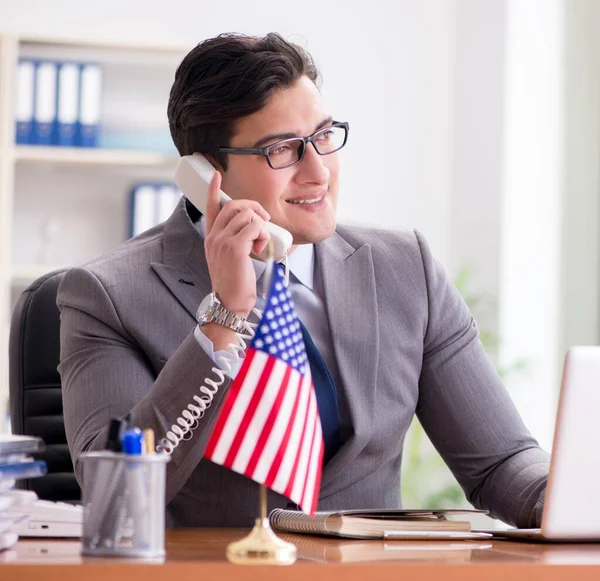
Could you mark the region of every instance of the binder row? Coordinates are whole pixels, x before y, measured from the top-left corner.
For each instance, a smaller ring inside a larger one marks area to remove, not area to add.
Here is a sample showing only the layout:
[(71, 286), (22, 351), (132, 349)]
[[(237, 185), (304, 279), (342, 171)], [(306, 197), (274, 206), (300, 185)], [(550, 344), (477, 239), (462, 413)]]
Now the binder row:
[(152, 183), (141, 182), (134, 185), (130, 195), (130, 214), (129, 237), (136, 236), (162, 222), (169, 218), (180, 199), (182, 194), (176, 185), (168, 182)]
[(27, 144), (60, 146), (97, 147), (100, 128), (103, 74), (103, 67), (97, 63), (58, 62), (45, 60), (19, 59), (17, 74), (16, 139), (17, 144)]

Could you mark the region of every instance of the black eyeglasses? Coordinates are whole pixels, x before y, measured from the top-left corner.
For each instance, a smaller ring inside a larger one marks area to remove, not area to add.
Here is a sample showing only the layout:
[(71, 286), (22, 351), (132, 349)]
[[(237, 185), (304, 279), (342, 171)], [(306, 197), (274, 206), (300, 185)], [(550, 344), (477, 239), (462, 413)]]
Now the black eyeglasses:
[(220, 147), (217, 151), (238, 155), (261, 155), (265, 156), (269, 165), (273, 169), (283, 169), (300, 163), (304, 156), (307, 144), (311, 143), (319, 155), (327, 155), (335, 152), (344, 147), (347, 141), (349, 126), (348, 122), (339, 122), (333, 121), (331, 125), (323, 128), (308, 137), (296, 137), (282, 140), (262, 148), (238, 148)]

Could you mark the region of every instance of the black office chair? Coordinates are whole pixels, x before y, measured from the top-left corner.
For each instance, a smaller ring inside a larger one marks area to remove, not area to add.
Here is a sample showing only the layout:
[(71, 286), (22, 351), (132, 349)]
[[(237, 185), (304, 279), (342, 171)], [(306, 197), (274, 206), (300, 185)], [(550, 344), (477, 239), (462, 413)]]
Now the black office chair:
[(35, 491), (40, 499), (72, 502), (81, 500), (81, 490), (75, 478), (73, 466), (66, 440), (62, 410), (61, 381), (57, 368), (59, 360), (59, 334), (60, 320), (56, 300), (58, 287), (66, 269), (49, 273), (39, 278), (24, 290), (13, 311), (9, 341), (9, 386), (12, 433), (42, 437), (46, 445), (45, 451), (37, 456), (48, 464), (48, 474), (43, 477), (19, 481), (19, 487)]

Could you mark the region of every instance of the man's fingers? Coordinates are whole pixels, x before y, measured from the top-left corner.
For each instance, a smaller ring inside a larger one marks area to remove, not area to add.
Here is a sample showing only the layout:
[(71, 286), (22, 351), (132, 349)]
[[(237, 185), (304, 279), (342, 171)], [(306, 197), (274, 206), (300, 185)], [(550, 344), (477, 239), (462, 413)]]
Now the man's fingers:
[(249, 200), (232, 200), (225, 203), (213, 223), (216, 232), (217, 231), (225, 230), (228, 224), (239, 214), (247, 210), (253, 211), (260, 218), (264, 221), (268, 221), (270, 218), (269, 214), (265, 211), (259, 203)]
[(238, 234), (234, 238), (234, 246), (240, 249), (241, 252), (247, 255), (254, 249), (254, 245), (256, 244), (260, 245), (264, 249), (270, 238), (270, 235), (263, 222), (253, 221), (240, 230)]
[(264, 223), (263, 219), (250, 208), (245, 208), (234, 215), (233, 217), (222, 231), (221, 234), (223, 236), (232, 237), (236, 235), (246, 226), (252, 222), (256, 221), (258, 223)]
[(256, 255), (260, 255), (264, 251), (268, 244), (270, 239), (270, 234), (267, 229), (263, 227), (259, 236), (254, 242), (252, 252)]
[(210, 233), (214, 225), (221, 208), (221, 202), (219, 192), (221, 184), (221, 175), (217, 170), (215, 173), (209, 185), (207, 198), (206, 217), (206, 234)]

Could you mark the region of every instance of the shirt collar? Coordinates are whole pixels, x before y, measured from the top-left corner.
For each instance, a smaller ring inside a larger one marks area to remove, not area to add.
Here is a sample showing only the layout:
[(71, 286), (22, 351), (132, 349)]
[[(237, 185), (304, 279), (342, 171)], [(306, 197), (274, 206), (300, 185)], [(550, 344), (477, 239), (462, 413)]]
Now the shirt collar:
[[(303, 245), (298, 245), (294, 251), (288, 257), (288, 267), (298, 281), (312, 291), (314, 284), (314, 244), (305, 244)], [(264, 262), (252, 259), (253, 264), (257, 280), (258, 281), (264, 272), (265, 266)], [(203, 215), (195, 225), (196, 229), (202, 238), (205, 239), (205, 219)]]

